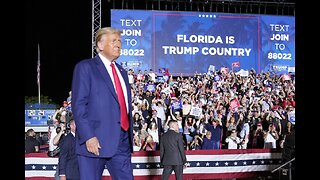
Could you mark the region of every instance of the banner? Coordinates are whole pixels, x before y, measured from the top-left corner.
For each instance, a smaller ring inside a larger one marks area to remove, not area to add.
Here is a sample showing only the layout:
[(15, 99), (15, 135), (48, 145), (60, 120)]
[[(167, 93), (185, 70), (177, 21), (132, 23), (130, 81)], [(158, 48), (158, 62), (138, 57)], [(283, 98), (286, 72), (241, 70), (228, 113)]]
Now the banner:
[(177, 100), (179, 101), (175, 101), (171, 103), (171, 106), (173, 111), (176, 110), (182, 109), (182, 104), (181, 100)]
[(209, 65), (208, 71), (207, 74), (213, 74), (215, 71), (215, 66), (213, 65)]
[(194, 107), (191, 108), (190, 115), (196, 116), (194, 117), (199, 117), (201, 114), (202, 108), (192, 106)]
[(160, 83), (165, 83), (166, 81), (164, 77), (165, 76), (157, 76), (157, 82)]
[(166, 95), (170, 94), (171, 91), (170, 86), (167, 87), (161, 90), (161, 93), (165, 93)]
[(294, 124), (295, 124), (295, 111), (290, 111), (288, 114), (288, 118), (291, 123)]
[(228, 68), (226, 67), (221, 67), (220, 70), (222, 73), (227, 74), (228, 72)]
[(50, 124), (53, 119), (53, 115), (55, 114), (56, 110), (52, 109), (48, 109), (44, 110), (25, 110), (25, 125), (26, 127), (30, 126), (30, 128), (34, 127), (35, 126), (45, 126), (50, 125)]
[(291, 80), (291, 78), (290, 74), (283, 74), (282, 78), (284, 81), (287, 80)]
[[(187, 161), (187, 166), (183, 173), (183, 178), (198, 179), (232, 178), (256, 177), (263, 173), (269, 173), (274, 169), (280, 166), (282, 162), (281, 153), (268, 149), (252, 149), (230, 150), (224, 149), (222, 150), (198, 150), (186, 151)], [(133, 172), (135, 180), (138, 179), (159, 179), (162, 173), (163, 168), (160, 163), (159, 151), (153, 151), (149, 152), (143, 151), (137, 151), (133, 153), (132, 160)], [(32, 153), (25, 156), (25, 175), (26, 179), (29, 179), (42, 177), (44, 180), (53, 178), (57, 168), (58, 158), (50, 158), (44, 153)], [(106, 168), (103, 173), (104, 179), (110, 179), (110, 174)]]
[(233, 109), (234, 109), (240, 106), (240, 103), (238, 99), (233, 99), (230, 103), (230, 107), (228, 108)]
[(238, 60), (237, 62), (234, 62), (232, 63), (232, 67), (240, 67), (240, 62)]
[(152, 84), (147, 84), (149, 85), (144, 86), (144, 91), (148, 91), (147, 90), (151, 92), (155, 92), (156, 85)]
[(239, 76), (245, 77), (249, 76), (249, 71), (248, 70), (244, 70), (242, 69), (234, 74), (239, 75), (241, 75)]

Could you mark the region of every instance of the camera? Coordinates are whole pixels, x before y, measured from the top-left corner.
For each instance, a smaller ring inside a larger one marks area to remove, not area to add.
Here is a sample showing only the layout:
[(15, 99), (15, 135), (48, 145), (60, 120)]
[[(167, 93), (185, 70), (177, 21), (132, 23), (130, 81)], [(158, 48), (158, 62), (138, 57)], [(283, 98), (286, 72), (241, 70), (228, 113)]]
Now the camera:
[(67, 132), (71, 129), (70, 124), (70, 123), (69, 121), (66, 125), (66, 130)]
[(61, 127), (60, 126), (56, 128), (56, 133), (59, 134), (61, 130)]

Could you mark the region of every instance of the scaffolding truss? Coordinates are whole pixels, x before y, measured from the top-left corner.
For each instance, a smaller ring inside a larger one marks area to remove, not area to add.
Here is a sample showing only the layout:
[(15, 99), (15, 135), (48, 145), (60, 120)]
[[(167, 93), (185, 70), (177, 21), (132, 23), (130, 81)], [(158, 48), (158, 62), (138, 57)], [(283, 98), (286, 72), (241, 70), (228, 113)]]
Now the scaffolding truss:
[(96, 56), (97, 53), (95, 49), (96, 48), (95, 43), (95, 35), (97, 31), (101, 28), (101, 0), (92, 0), (92, 57)]

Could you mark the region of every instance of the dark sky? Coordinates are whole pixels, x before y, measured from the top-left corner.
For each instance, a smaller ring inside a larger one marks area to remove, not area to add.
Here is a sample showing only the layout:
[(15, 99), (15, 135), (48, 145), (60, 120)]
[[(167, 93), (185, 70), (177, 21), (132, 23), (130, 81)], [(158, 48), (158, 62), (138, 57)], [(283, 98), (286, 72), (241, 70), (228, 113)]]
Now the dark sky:
[[(40, 46), (41, 76), (41, 94), (52, 98), (55, 103), (60, 103), (68, 97), (68, 93), (71, 88), (72, 73), (74, 65), (79, 61), (91, 57), (91, 1), (59, 0), (52, 1), (34, 0), (28, 2), (26, 8), (26, 51), (25, 80), (25, 96), (38, 96), (37, 75), (36, 69), (37, 65), (38, 54), (37, 46), (38, 42)], [(109, 23), (104, 21), (104, 25)], [(108, 17), (104, 17), (104, 19), (109, 19)]]
[[(25, 63), (25, 96), (34, 96), (38, 97), (37, 74), (37, 66), (38, 54), (37, 45), (40, 44), (40, 56), (41, 66), (40, 77), (41, 95), (47, 96), (53, 100), (53, 102), (60, 104), (68, 97), (68, 93), (71, 89), (72, 75), (73, 69), (76, 63), (83, 59), (91, 58), (92, 50), (92, 31), (91, 33), (92, 21), (91, 16), (92, 4), (92, 0), (85, 0), (81, 1), (77, 0), (33, 0), (27, 2), (25, 11), (26, 35), (25, 43), (26, 48), (25, 55), (26, 58)], [(110, 9), (115, 9), (126, 8), (126, 6), (122, 6), (121, 1), (113, 0), (101, 0), (101, 27), (110, 26)], [(135, 8), (145, 8), (145, 1), (135, 2)], [(133, 8), (132, 4), (128, 4), (127, 8)]]
[[(25, 76), (25, 96), (38, 96), (37, 75), (37, 44), (40, 44), (41, 78), (41, 94), (49, 97), (56, 103), (60, 104), (68, 97), (68, 93), (71, 89), (72, 74), (74, 65), (82, 59), (91, 58), (92, 49), (91, 44), (91, 38), (92, 34), (91, 29), (91, 17), (92, 1), (90, 0), (37, 0), (33, 0), (26, 3), (26, 11), (25, 15), (26, 23), (26, 37), (25, 41), (26, 45)], [(101, 0), (102, 9), (101, 13), (101, 27), (110, 26), (110, 9), (117, 8), (119, 9), (127, 7), (121, 5), (121, 1), (113, 0)], [(135, 9), (151, 7), (150, 2), (146, 5), (145, 1), (135, 1)], [(157, 3), (153, 3), (156, 10), (157, 8)], [(133, 7), (129, 4), (128, 9)]]

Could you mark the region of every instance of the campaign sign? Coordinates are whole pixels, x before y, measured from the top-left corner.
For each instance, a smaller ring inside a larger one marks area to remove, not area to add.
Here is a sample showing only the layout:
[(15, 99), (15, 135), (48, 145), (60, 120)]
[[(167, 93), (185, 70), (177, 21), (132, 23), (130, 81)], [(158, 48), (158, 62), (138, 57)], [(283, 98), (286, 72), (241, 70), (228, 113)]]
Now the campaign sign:
[(228, 108), (233, 109), (234, 109), (240, 106), (239, 100), (237, 99), (233, 99), (230, 103), (230, 107)]
[(177, 100), (179, 101), (173, 101), (171, 104), (172, 109), (173, 111), (176, 110), (182, 109), (182, 104), (181, 100)]

